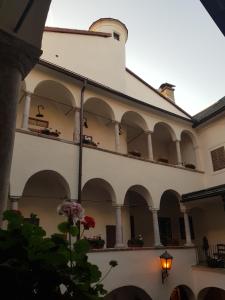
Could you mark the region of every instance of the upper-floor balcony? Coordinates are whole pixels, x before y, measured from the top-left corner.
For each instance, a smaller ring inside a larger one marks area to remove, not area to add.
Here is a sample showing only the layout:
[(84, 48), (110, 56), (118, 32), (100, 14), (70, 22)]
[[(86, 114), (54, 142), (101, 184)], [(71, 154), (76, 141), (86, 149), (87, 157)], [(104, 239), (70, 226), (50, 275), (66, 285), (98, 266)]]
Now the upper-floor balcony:
[[(185, 126), (175, 130), (173, 124), (159, 117), (157, 120), (140, 113), (135, 107), (131, 108), (121, 109), (121, 107), (112, 106), (101, 97), (87, 96), (84, 103), (83, 128), (83, 142), (84, 146), (89, 146), (134, 158), (155, 163), (163, 164), (169, 166), (174, 166), (189, 170), (200, 170), (199, 149), (197, 139), (193, 131)], [(73, 94), (62, 84), (58, 82), (50, 80), (46, 80), (39, 83), (32, 93), (27, 93), (23, 85), (18, 106), (17, 129), (22, 129), (29, 132), (43, 137), (54, 138), (60, 141), (68, 141), (74, 143), (79, 143), (80, 125), (80, 108), (75, 102)]]

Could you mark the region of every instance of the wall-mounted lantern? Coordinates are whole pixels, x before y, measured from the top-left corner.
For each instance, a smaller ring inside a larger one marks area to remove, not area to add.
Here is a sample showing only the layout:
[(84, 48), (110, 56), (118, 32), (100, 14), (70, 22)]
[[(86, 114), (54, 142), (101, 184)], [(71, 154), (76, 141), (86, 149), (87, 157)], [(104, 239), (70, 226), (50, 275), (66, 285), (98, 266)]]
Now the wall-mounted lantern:
[(88, 128), (87, 119), (85, 116), (83, 119), (83, 126), (86, 128)]
[(37, 106), (38, 114), (37, 112), (36, 117), (43, 118), (44, 116), (40, 111), (40, 109), (44, 110), (44, 106), (43, 105), (39, 105)]
[(160, 257), (161, 266), (162, 272), (162, 282), (163, 284), (166, 278), (167, 278), (169, 274), (168, 272), (171, 268), (172, 266), (172, 262), (173, 258), (166, 250)]

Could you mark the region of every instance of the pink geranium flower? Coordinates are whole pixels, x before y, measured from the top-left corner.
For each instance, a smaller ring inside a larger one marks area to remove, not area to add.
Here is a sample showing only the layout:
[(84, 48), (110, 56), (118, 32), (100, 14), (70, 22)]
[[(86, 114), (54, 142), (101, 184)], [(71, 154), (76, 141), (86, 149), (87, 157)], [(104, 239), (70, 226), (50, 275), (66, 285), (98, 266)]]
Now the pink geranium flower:
[(60, 215), (64, 215), (65, 216), (71, 221), (75, 224), (78, 220), (82, 220), (84, 216), (84, 210), (82, 206), (78, 203), (74, 201), (69, 201), (67, 200), (62, 203), (62, 204), (58, 206), (57, 210)]

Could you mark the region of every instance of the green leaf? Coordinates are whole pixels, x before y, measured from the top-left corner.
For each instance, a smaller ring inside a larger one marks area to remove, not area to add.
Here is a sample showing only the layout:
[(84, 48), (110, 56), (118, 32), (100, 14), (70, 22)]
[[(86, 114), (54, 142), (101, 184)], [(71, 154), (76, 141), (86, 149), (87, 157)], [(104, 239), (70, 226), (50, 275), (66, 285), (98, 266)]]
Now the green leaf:
[(101, 272), (99, 270), (98, 266), (91, 264), (90, 264), (89, 268), (91, 277), (90, 281), (91, 283), (98, 282), (100, 280), (101, 276)]
[(8, 210), (4, 212), (3, 216), (3, 220), (9, 221), (8, 222), (8, 229), (11, 230), (17, 229), (20, 228), (21, 225), (23, 221), (23, 217), (22, 216), (19, 212), (11, 210)]
[(69, 233), (74, 237), (78, 235), (79, 231), (78, 227), (76, 226), (71, 226), (69, 230)]
[(88, 252), (90, 248), (90, 246), (88, 241), (83, 239), (84, 240), (81, 240), (77, 241), (74, 245), (74, 250), (76, 253), (85, 255)]
[(69, 231), (70, 224), (67, 222), (63, 222), (58, 225), (58, 230), (63, 233), (68, 233)]
[(79, 232), (79, 229), (75, 226), (72, 225), (68, 222), (63, 222), (59, 224), (58, 227), (59, 231), (65, 234), (68, 233), (69, 233), (73, 236), (77, 236)]

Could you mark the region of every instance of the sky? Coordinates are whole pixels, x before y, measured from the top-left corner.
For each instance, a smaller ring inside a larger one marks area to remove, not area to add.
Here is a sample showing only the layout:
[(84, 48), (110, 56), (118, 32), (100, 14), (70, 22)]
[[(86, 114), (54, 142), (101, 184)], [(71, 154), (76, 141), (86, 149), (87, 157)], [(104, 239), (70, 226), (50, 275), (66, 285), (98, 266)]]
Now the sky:
[(199, 0), (87, 0), (52, 0), (49, 14), (46, 25), (49, 26), (87, 30), (93, 21), (103, 17), (112, 17), (118, 19), (127, 25), (129, 34), (126, 46), (126, 66), (154, 87), (158, 88), (162, 83), (167, 82), (175, 85), (175, 99), (177, 104), (192, 115), (209, 106), (225, 95), (225, 38), (211, 18)]

